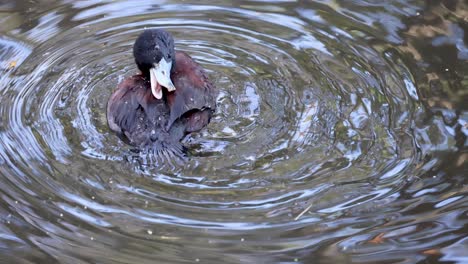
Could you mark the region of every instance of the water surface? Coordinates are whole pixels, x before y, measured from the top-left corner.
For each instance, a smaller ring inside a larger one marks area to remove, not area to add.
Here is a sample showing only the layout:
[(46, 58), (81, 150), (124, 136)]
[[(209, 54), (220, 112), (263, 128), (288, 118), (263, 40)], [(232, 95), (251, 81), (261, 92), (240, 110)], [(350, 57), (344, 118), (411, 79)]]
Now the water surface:
[[(0, 5), (0, 257), (7, 263), (226, 263), (468, 263), (467, 153), (468, 139), (468, 44), (467, 4), (463, 1), (195, 1), (72, 1), (41, 0), (37, 1), (3, 1)], [(186, 165), (154, 164), (150, 157), (137, 156), (108, 129), (105, 114), (106, 101), (121, 79), (136, 73), (132, 52), (133, 41), (143, 29), (152, 27), (163, 28), (173, 33), (177, 49), (188, 53), (205, 68), (219, 91), (217, 113), (207, 128), (186, 138), (183, 143), (190, 149), (190, 160)]]

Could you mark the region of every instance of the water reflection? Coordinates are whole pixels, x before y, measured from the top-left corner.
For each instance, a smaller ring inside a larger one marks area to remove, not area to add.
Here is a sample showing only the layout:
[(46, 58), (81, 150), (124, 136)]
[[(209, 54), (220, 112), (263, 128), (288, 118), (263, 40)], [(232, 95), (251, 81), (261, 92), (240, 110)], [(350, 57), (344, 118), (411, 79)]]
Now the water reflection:
[[(154, 261), (165, 263), (199, 262), (256, 263), (369, 262), (373, 263), (466, 261), (466, 191), (468, 115), (466, 111), (466, 26), (464, 20), (466, 5), (463, 1), (439, 1), (427, 3), (416, 1), (310, 1), (306, 2), (272, 1), (204, 2), (193, 4), (170, 1), (42, 1), (3, 2), (0, 6), (0, 101), (0, 196), (0, 249), (6, 262), (135, 263)], [(216, 116), (206, 129), (185, 139), (192, 158), (185, 166), (166, 167), (140, 166), (140, 158), (108, 130), (105, 115), (105, 104), (116, 84), (136, 71), (130, 51), (134, 40), (143, 27), (164, 27), (174, 35), (177, 48), (188, 52), (206, 69), (220, 91)]]

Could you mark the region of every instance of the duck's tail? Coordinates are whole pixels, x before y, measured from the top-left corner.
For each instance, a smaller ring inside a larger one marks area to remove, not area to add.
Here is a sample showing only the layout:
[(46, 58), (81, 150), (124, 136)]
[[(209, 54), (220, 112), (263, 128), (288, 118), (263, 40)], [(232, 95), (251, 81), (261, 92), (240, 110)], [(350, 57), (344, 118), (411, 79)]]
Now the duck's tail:
[(154, 145), (149, 148), (149, 152), (157, 159), (164, 163), (178, 163), (179, 165), (186, 161), (187, 157), (187, 149), (179, 142), (161, 142), (160, 144)]
[(151, 144), (139, 149), (134, 149), (131, 151), (138, 154), (132, 157), (132, 161), (137, 163), (142, 166), (147, 167), (152, 167), (174, 169), (183, 165), (188, 160), (186, 148), (179, 142), (162, 142), (156, 141)]

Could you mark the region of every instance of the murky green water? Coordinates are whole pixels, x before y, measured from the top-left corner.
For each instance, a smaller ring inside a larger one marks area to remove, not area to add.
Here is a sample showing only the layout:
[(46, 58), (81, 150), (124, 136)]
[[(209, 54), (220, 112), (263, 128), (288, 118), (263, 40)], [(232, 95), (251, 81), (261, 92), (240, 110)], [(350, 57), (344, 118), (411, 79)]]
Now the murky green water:
[[(0, 6), (0, 220), (0, 263), (395, 263), (468, 263), (468, 165), (468, 5), (463, 1), (240, 1), (77, 1), (1, 1)], [(175, 35), (176, 49), (188, 52), (206, 69), (219, 90), (217, 113), (211, 124), (200, 133), (189, 136), (184, 142), (191, 152), (191, 160), (184, 166), (151, 166), (147, 160), (136, 156), (108, 129), (105, 116), (105, 103), (118, 82), (136, 72), (131, 50), (135, 37), (146, 27), (163, 27)]]

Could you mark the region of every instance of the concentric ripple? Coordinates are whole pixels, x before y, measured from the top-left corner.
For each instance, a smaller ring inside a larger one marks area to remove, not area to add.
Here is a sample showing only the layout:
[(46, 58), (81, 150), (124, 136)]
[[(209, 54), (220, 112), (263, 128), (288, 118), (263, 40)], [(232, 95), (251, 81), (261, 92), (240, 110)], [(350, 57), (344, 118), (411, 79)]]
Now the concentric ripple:
[[(0, 249), (26, 252), (23, 259), (37, 261), (51, 259), (68, 263), (97, 260), (101, 263), (139, 263), (148, 259), (165, 263), (194, 262), (217, 263), (221, 257), (225, 263), (246, 263), (307, 262), (312, 255), (366, 261), (394, 259), (391, 246), (383, 241), (411, 234), (429, 237), (431, 230), (448, 231), (436, 221), (444, 210), (438, 208), (424, 229), (417, 218), (420, 213), (411, 212), (411, 203), (419, 204), (430, 198), (425, 193), (443, 192), (429, 201), (437, 208), (452, 206), (451, 228), (464, 227), (458, 208), (466, 199), (461, 188), (448, 193), (449, 182), (438, 188), (432, 174), (446, 162), (434, 153), (446, 147), (445, 152), (459, 153), (461, 137), (466, 139), (467, 114), (457, 114), (451, 128), (421, 100), (413, 70), (405, 63), (408, 59), (396, 46), (402, 42), (396, 32), (404, 27), (393, 20), (414, 15), (423, 7), (407, 4), (369, 5), (369, 9), (384, 10), (377, 17), (341, 4), (311, 3), (307, 6), (285, 2), (272, 5), (246, 1), (238, 6), (176, 4), (145, 1), (65, 1), (27, 14), (34, 21), (3, 31), (0, 40), (0, 62), (4, 73), (0, 80), (0, 147), (2, 214)], [(219, 91), (217, 113), (207, 128), (184, 139), (192, 158), (184, 165), (155, 166), (136, 154), (108, 130), (105, 113), (107, 99), (120, 81), (136, 72), (131, 50), (134, 40), (143, 28), (164, 28), (174, 35), (177, 49), (187, 52), (204, 67)], [(443, 236), (437, 245), (460, 241), (463, 235)], [(416, 251), (432, 250), (434, 243), (407, 246)], [(383, 29), (372, 25), (381, 21), (384, 13), (391, 22)], [(466, 153), (458, 155), (455, 164), (466, 162)], [(20, 15), (19, 11), (3, 18), (8, 22)], [(406, 254), (413, 261), (421, 260), (421, 254)], [(5, 10), (24, 10), (23, 6), (5, 6)]]

